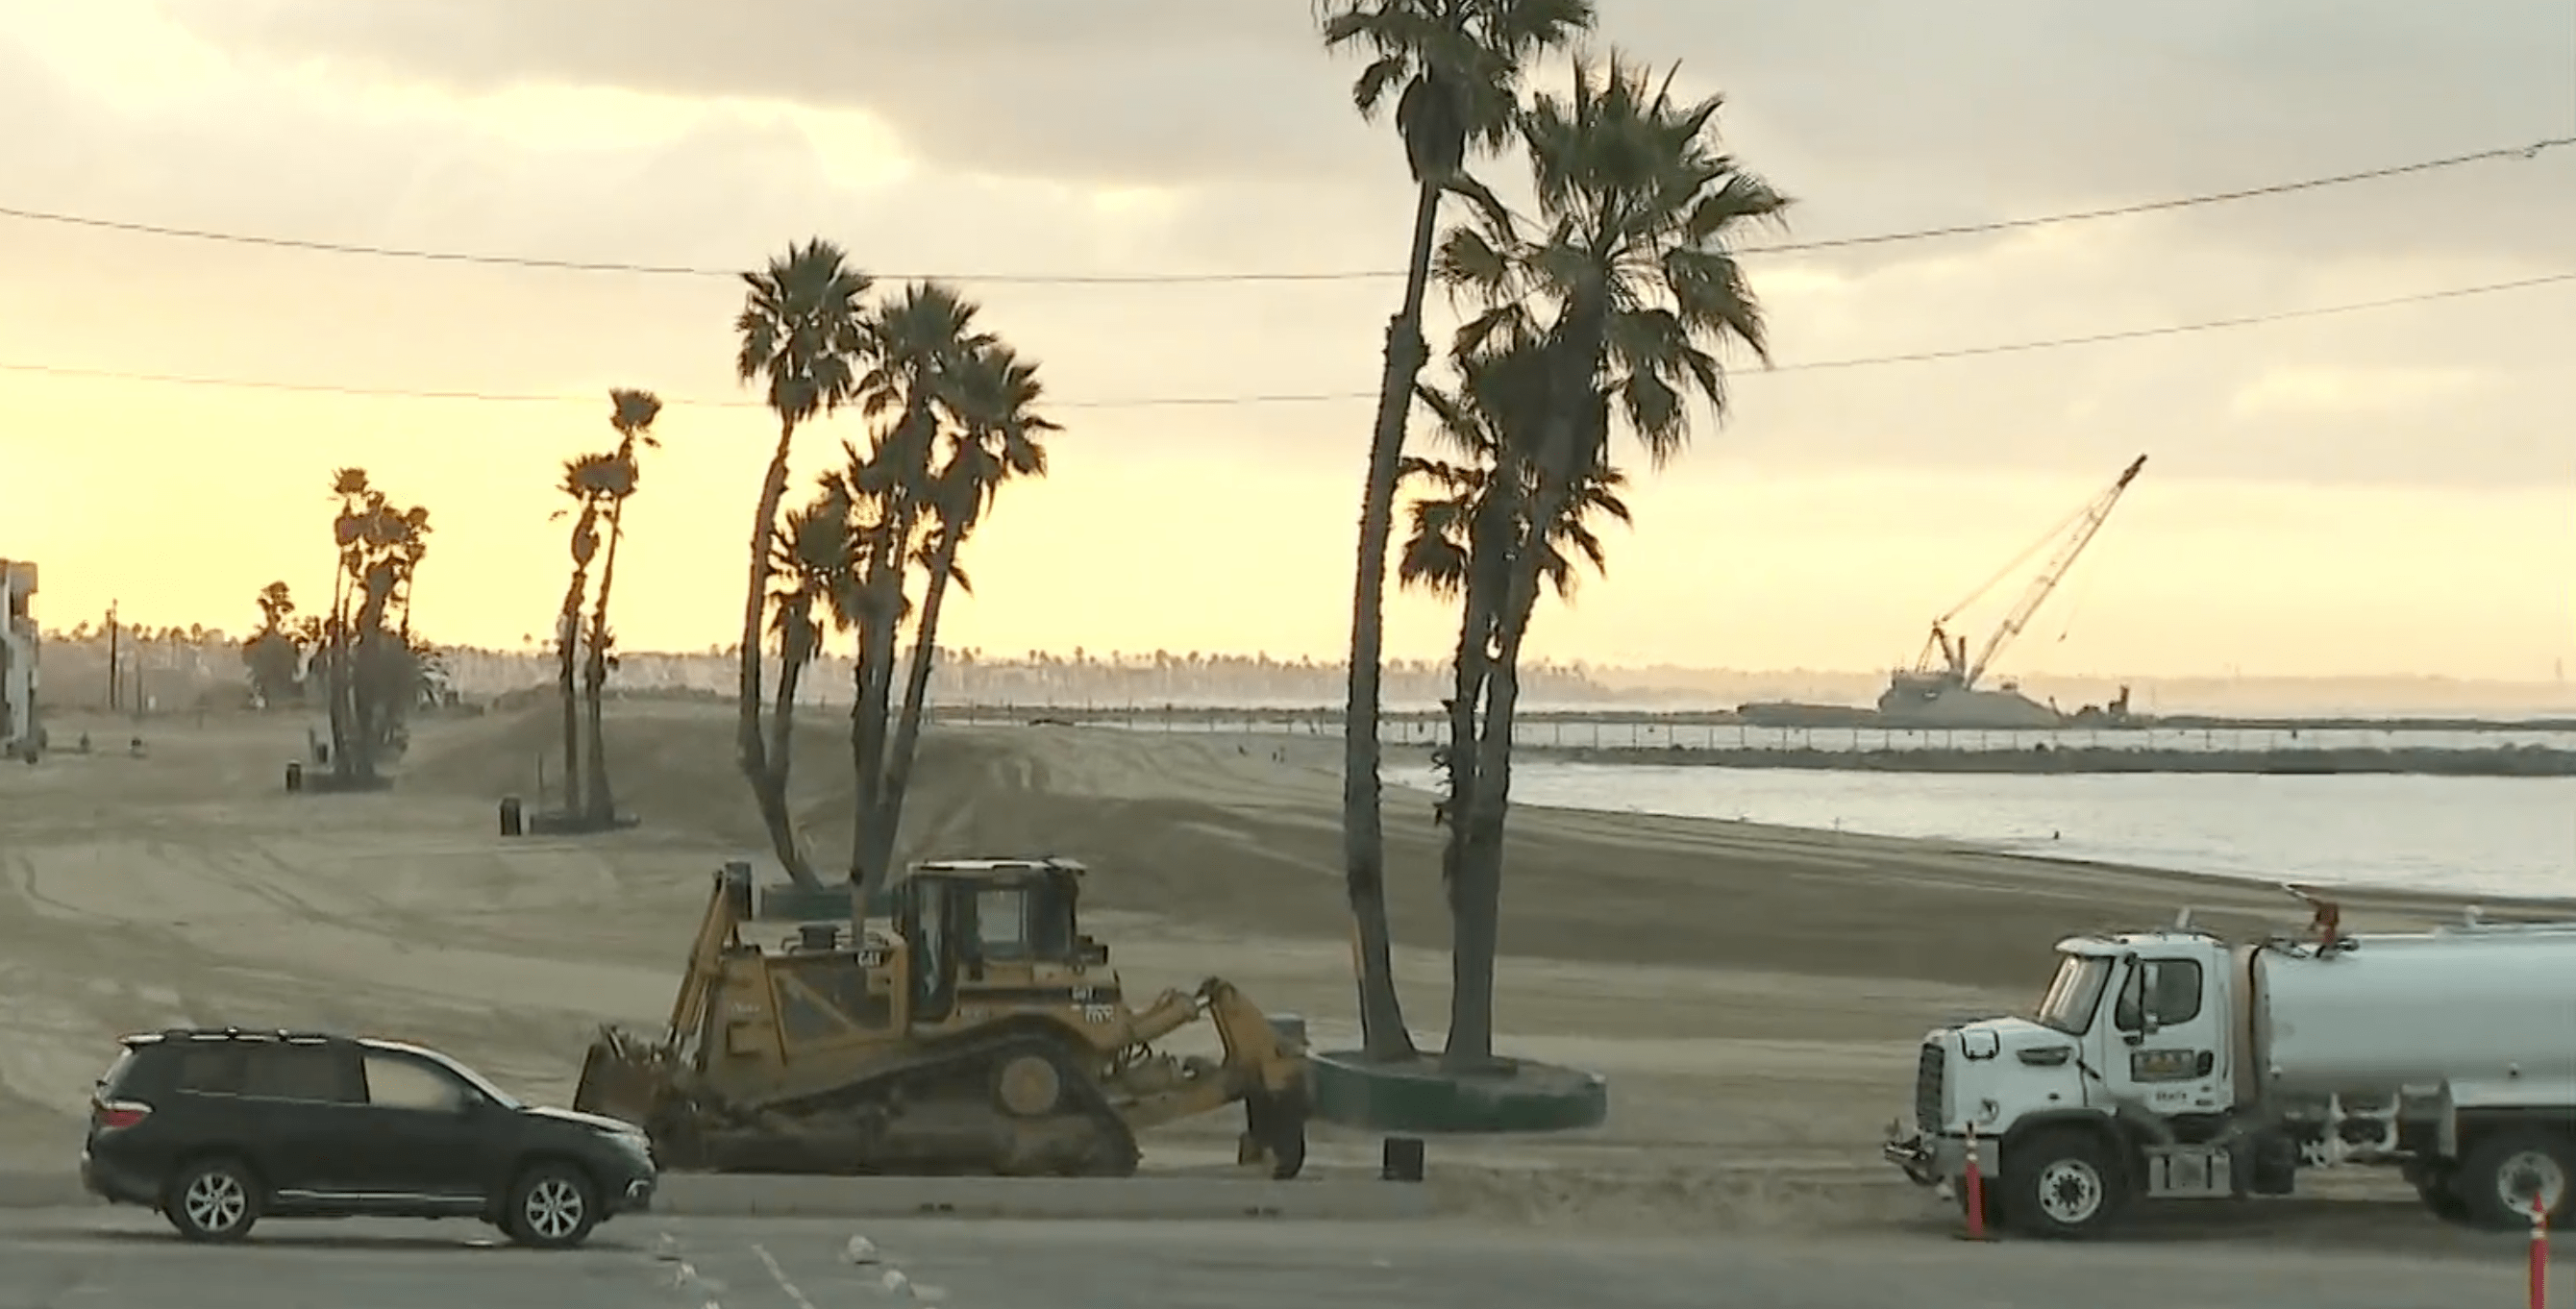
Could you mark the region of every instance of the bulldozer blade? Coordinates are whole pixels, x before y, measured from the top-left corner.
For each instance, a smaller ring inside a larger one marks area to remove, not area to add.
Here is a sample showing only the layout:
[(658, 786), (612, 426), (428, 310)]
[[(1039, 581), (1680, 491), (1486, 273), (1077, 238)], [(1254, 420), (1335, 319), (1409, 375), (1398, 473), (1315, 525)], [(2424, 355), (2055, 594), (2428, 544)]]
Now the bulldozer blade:
[(592, 1043), (585, 1058), (572, 1106), (575, 1110), (617, 1118), (641, 1127), (648, 1125), (668, 1085), (662, 1068), (642, 1052), (604, 1036)]

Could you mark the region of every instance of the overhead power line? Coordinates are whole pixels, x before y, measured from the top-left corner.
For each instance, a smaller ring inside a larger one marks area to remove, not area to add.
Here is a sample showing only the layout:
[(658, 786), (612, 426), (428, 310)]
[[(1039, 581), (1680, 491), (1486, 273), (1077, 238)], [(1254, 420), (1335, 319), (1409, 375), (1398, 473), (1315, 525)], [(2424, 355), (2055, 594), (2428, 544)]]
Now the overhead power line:
[[(1779, 254), (1840, 250), (2006, 232), (2231, 203), (2448, 169), (2483, 162), (2532, 159), (2549, 150), (2576, 145), (2576, 137), (2553, 137), (2523, 144), (2308, 179), (2048, 215), (1835, 238), (1744, 246), (1740, 254)], [(679, 278), (736, 278), (742, 270), (689, 265), (561, 259), (476, 252), (362, 244), (157, 224), (26, 208), (0, 207), (0, 218), (124, 234), (337, 255), (507, 268)], [(1184, 273), (1084, 274), (971, 272), (883, 272), (890, 281), (930, 280), (1030, 285), (1129, 285), (1325, 283), (1401, 278), (1404, 269)]]
[[(2576, 282), (2576, 272), (2563, 272), (2365, 301), (2023, 341), (1773, 365), (1770, 369), (1744, 369), (1736, 375), (1832, 371), (2035, 352), (2233, 329), (2446, 301)], [(19, 361), (0, 361), (0, 372), (73, 379), (368, 398), (525, 404), (597, 404), (598, 395), (361, 387), (343, 384), (154, 373)], [(1239, 407), (1374, 400), (1374, 390), (1054, 400), (1045, 402), (1056, 409), (1109, 410), (1190, 407)], [(718, 399), (672, 398), (671, 407), (765, 409), (760, 400), (739, 397)]]

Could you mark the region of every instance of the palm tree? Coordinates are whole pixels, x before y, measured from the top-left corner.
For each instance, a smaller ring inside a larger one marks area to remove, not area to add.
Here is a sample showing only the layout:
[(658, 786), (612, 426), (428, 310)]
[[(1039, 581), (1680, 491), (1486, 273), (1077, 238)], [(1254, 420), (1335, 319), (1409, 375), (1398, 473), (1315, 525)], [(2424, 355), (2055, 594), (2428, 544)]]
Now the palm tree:
[[(1596, 515), (1629, 524), (1632, 515), (1620, 494), (1626, 477), (1603, 464), (1590, 470), (1577, 494), (1541, 532), (1532, 520), (1538, 471), (1532, 460), (1524, 414), (1512, 408), (1544, 362), (1533, 350), (1461, 362), (1461, 386), (1451, 395), (1425, 386), (1419, 396), (1438, 420), (1434, 434), (1461, 462), (1408, 456), (1403, 479), (1424, 488), (1409, 508), (1413, 528), (1397, 568), (1401, 581), (1460, 604), (1461, 628), (1453, 663), (1446, 740), (1433, 754), (1449, 785), (1436, 815), (1448, 830), (1442, 857), (1442, 879), (1455, 911), (1466, 828), (1460, 810), (1473, 790), (1479, 707), (1501, 638), (1494, 596), (1508, 578), (1513, 559), (1535, 548), (1541, 577), (1569, 603), (1577, 586), (1576, 560), (1605, 572), (1606, 552), (1591, 524)], [(1453, 952), (1453, 971), (1471, 967), (1472, 959)]]
[(937, 633), (946, 594), (952, 584), (971, 596), (972, 584), (957, 558), (1003, 484), (1019, 477), (1045, 477), (1048, 457), (1041, 437), (1062, 428), (1035, 411), (1045, 392), (1034, 361), (1023, 360), (1009, 346), (994, 342), (972, 352), (958, 368), (947, 402), (954, 417), (944, 460), (931, 479), (927, 504), (936, 522), (925, 547), (926, 588), (916, 624), (900, 719), (894, 738), (869, 867), (889, 869), (917, 749), (937, 648)]
[(870, 276), (850, 266), (840, 247), (816, 237), (772, 260), (764, 271), (743, 275), (748, 290), (736, 323), (738, 380), (765, 380), (767, 405), (778, 418), (781, 430), (756, 508), (749, 549), (749, 579), (739, 660), (737, 757), (783, 867), (801, 887), (818, 885), (799, 847), (787, 806), (784, 784), (774, 772), (761, 729), (762, 649), (776, 519), (786, 490), (793, 439), (800, 424), (834, 411), (854, 393), (857, 361), (864, 344), (862, 301), (874, 284)]
[(640, 450), (659, 446), (650, 430), (663, 404), (650, 390), (612, 389), (612, 424), (621, 438), (597, 486), (606, 506), (606, 550), (596, 599), (591, 616), (584, 689), (588, 721), (585, 806), (591, 822), (604, 825), (613, 821), (615, 807), (607, 770), (603, 728), (603, 699), (611, 645), (608, 617), (626, 503), (638, 487)]
[(274, 580), (259, 591), (255, 601), (262, 617), (259, 626), (243, 644), (242, 655), (260, 708), (274, 708), (302, 692), (299, 679), (303, 653), (296, 639), (296, 605), (287, 582)]
[(583, 640), (582, 615), (588, 584), (588, 572), (601, 544), (598, 526), (604, 499), (604, 487), (614, 478), (613, 455), (589, 454), (564, 461), (558, 490), (573, 503), (571, 508), (559, 509), (552, 517), (576, 516), (568, 547), (573, 564), (556, 623), (557, 673), (562, 739), (562, 810), (569, 814), (579, 805), (582, 760), (580, 697), (577, 679)]
[(1346, 889), (1357, 923), (1363, 1044), (1371, 1057), (1393, 1059), (1414, 1053), (1394, 984), (1384, 888), (1379, 729), (1384, 593), (1398, 472), (1414, 383), (1427, 357), (1420, 325), (1441, 200), (1451, 190), (1477, 196), (1483, 190), (1461, 171), (1471, 149), (1495, 150), (1510, 141), (1523, 66), (1534, 56), (1564, 46), (1596, 21), (1593, 0), (1329, 0), (1322, 12), (1322, 38), (1327, 50), (1360, 49), (1371, 58), (1351, 88), (1355, 107), (1371, 119), (1392, 103), (1417, 196), (1403, 301), (1390, 323), (1361, 511), (1345, 716), (1344, 830)]
[(851, 742), (858, 784), (849, 877), (862, 893), (872, 893), (889, 872), (877, 850), (892, 850), (891, 816), (885, 806), (892, 682), (899, 635), (907, 603), (905, 584), (930, 507), (932, 461), (942, 420), (967, 360), (996, 342), (974, 324), (980, 309), (948, 286), (928, 281), (912, 283), (868, 317), (865, 373), (856, 383), (865, 414), (883, 423), (864, 459), (854, 451), (846, 481), (851, 504), (876, 509), (874, 520), (859, 537), (860, 643)]
[(349, 687), (349, 773), (361, 784), (373, 784), (380, 752), (400, 750), (405, 738), (404, 723), (420, 685), (420, 663), (409, 639), (410, 598), (417, 568), (426, 553), (430, 527), (426, 508), (395, 509), (381, 492), (370, 488), (356, 495), (356, 513), (344, 512), (335, 524), (350, 571), (349, 593), (357, 599), (357, 610), (346, 626), (355, 631), (347, 666)]
[[(1607, 464), (1607, 444), (1615, 428), (1626, 427), (1658, 469), (1687, 444), (1693, 395), (1725, 413), (1724, 369), (1713, 350), (1733, 341), (1767, 362), (1764, 319), (1730, 244), (1746, 226), (1780, 221), (1790, 202), (1720, 149), (1712, 131), (1721, 99), (1687, 102), (1616, 54), (1604, 69), (1579, 59), (1568, 96), (1540, 95), (1522, 119), (1521, 134), (1532, 170), (1538, 210), (1528, 232), (1498, 205), (1480, 205), (1472, 221), (1444, 240), (1437, 267), (1454, 291), (1484, 307), (1458, 331), (1452, 351), (1464, 360), (1516, 360), (1490, 373), (1512, 442), (1528, 441), (1527, 523), (1556, 524)], [(1471, 766), (1452, 760), (1453, 820), (1464, 824), (1453, 905), (1458, 965), (1446, 1059), (1468, 1067), (1491, 1060), (1492, 980), (1520, 650), (1546, 567), (1547, 550), (1522, 550), (1510, 558), (1489, 598), (1494, 645)]]
[(803, 509), (789, 511), (773, 546), (773, 575), (781, 583), (773, 592), (772, 628), (780, 650), (780, 675), (769, 725), (768, 759), (777, 784), (783, 792), (792, 769), (792, 736), (796, 699), (803, 675), (823, 649), (817, 614), (819, 608), (834, 631), (846, 631), (855, 620), (855, 594), (850, 575), (851, 506), (828, 479), (816, 499)]
[(382, 496), (371, 488), (368, 472), (359, 466), (334, 469), (330, 493), (339, 505), (333, 521), (336, 559), (331, 609), (325, 624), (327, 716), (331, 738), (333, 776), (344, 783), (356, 776), (357, 694), (353, 672), (351, 626), (354, 585), (363, 572), (363, 527), (374, 506), (381, 506)]

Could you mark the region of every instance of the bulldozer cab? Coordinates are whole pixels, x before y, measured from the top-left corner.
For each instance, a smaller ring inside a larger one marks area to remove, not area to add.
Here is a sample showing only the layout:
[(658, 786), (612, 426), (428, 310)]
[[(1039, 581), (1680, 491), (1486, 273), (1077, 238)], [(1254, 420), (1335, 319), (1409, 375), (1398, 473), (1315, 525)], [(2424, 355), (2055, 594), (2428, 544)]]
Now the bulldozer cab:
[(896, 891), (893, 922), (897, 935), (909, 944), (908, 966), (912, 1021), (924, 1024), (942, 1024), (955, 1016), (962, 991), (985, 1003), (1038, 1000), (1042, 974), (1083, 974), (1108, 962), (1107, 948), (1079, 931), (1077, 906), (1084, 867), (1065, 859), (940, 861), (916, 865)]

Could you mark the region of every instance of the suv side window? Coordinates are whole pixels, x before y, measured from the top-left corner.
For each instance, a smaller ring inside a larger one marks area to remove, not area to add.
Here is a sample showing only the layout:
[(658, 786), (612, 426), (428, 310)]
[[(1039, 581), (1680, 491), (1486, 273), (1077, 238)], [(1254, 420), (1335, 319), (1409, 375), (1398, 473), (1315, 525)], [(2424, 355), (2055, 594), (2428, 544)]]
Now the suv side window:
[(357, 1099), (345, 1073), (343, 1051), (327, 1045), (305, 1044), (258, 1045), (245, 1050), (247, 1060), (242, 1093), (252, 1096), (324, 1103), (353, 1103)]
[(246, 1052), (232, 1042), (196, 1044), (183, 1048), (179, 1055), (173, 1089), (192, 1093), (234, 1095), (243, 1093), (246, 1076)]
[(469, 1106), (475, 1093), (456, 1077), (421, 1061), (390, 1053), (370, 1050), (362, 1056), (368, 1104), (377, 1107), (436, 1112), (460, 1112)]

